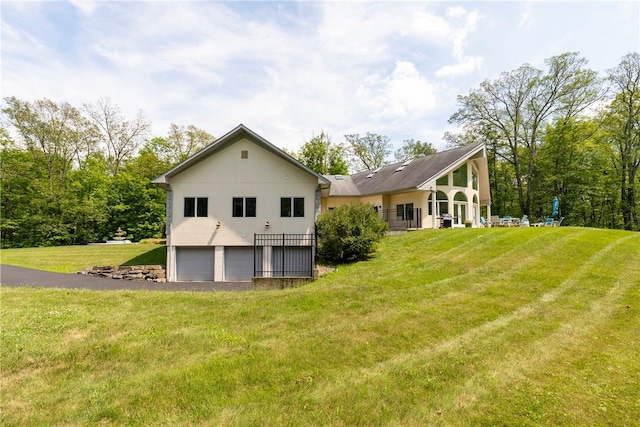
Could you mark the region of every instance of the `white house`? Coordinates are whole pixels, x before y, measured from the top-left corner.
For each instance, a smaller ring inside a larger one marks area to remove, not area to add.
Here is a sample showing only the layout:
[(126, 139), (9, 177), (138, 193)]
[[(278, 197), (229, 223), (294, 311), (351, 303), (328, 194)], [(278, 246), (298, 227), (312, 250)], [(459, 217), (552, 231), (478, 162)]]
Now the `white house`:
[(228, 133), (153, 181), (167, 190), (167, 281), (250, 281), (254, 275), (309, 275), (314, 255), (313, 236), (316, 218), (321, 208), (321, 191), (327, 191), (330, 184), (328, 179), (312, 171), (243, 125), (240, 125)]
[(467, 220), (479, 226), (480, 206), (486, 206), (490, 218), (490, 201), (486, 147), (482, 144), (470, 145), (348, 176), (322, 176), (303, 165), (242, 124), (153, 181), (164, 187), (167, 193), (167, 281), (251, 281), (253, 277), (307, 277), (312, 275), (315, 246), (314, 235), (316, 218), (320, 213), (347, 203), (371, 203), (393, 230), (436, 228), (443, 225), (443, 218), (450, 216), (446, 226), (463, 226)]

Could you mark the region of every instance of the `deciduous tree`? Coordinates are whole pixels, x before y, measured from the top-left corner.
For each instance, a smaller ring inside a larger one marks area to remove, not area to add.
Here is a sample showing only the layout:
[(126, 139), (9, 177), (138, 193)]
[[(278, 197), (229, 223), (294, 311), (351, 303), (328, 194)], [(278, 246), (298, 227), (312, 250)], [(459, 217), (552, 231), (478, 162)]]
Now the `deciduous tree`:
[(374, 169), (388, 163), (387, 157), (391, 154), (392, 145), (388, 137), (384, 135), (374, 134), (367, 132), (366, 135), (361, 137), (359, 134), (354, 134), (344, 135), (347, 142), (347, 150), (351, 158), (352, 167), (357, 171), (368, 170)]
[(319, 135), (315, 135), (309, 140), (304, 143), (296, 157), (299, 161), (314, 171), (321, 174), (340, 175), (344, 175), (348, 174), (348, 168), (343, 146), (332, 144), (329, 135), (322, 131)]
[(113, 104), (109, 98), (102, 98), (95, 104), (85, 104), (84, 109), (90, 118), (97, 126), (101, 133), (101, 140), (106, 150), (110, 173), (116, 176), (126, 159), (130, 158), (144, 141), (150, 128), (150, 122), (146, 120), (141, 110), (132, 120), (127, 120), (118, 106)]
[(403, 146), (399, 149), (395, 151), (395, 158), (396, 162), (401, 162), (417, 158), (426, 156), (437, 152), (436, 148), (429, 142), (415, 141), (414, 139), (410, 139), (403, 142)]

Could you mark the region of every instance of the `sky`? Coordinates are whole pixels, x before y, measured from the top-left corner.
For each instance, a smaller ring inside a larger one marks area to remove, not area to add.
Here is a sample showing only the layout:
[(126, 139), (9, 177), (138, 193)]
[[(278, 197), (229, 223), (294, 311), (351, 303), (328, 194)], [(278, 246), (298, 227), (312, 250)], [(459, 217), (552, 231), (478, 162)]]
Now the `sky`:
[(297, 151), (303, 143), (324, 130), (335, 144), (344, 142), (344, 135), (374, 133), (388, 136), (396, 149), (409, 139), (431, 142), (439, 150), (446, 148), (442, 134), (457, 129), (447, 121), (458, 109), (457, 97), (526, 63), (545, 70), (544, 59), (567, 52), (578, 52), (589, 61), (588, 67), (604, 75), (607, 69), (617, 66), (625, 54), (640, 50), (640, 1), (467, 1), (391, 1), (225, 1), (0, 1), (1, 26), (1, 95), (29, 101), (46, 98), (80, 107), (107, 97), (131, 120), (141, 110), (152, 124), (150, 136), (166, 136), (170, 124), (193, 125), (219, 137), (242, 123), (278, 147)]

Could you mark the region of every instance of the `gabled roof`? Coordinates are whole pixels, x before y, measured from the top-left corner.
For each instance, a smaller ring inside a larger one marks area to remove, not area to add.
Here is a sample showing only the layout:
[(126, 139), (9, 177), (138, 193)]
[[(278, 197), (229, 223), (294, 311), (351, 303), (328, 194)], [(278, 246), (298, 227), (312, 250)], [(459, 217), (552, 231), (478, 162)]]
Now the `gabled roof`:
[(484, 143), (478, 143), (444, 151), (409, 161), (384, 166), (375, 170), (366, 171), (343, 177), (342, 180), (336, 180), (334, 176), (327, 176), (331, 182), (330, 196), (360, 196), (415, 190), (428, 182), (436, 179), (448, 172), (458, 167), (469, 159), (479, 154), (484, 155)]
[(324, 186), (329, 185), (329, 180), (325, 177), (315, 172), (290, 156), (241, 123), (240, 125), (177, 165), (154, 180), (153, 183), (163, 185), (167, 185), (171, 177), (176, 175), (188, 168), (236, 142), (242, 138), (246, 138), (275, 155), (289, 162), (310, 174), (318, 178), (318, 183)]

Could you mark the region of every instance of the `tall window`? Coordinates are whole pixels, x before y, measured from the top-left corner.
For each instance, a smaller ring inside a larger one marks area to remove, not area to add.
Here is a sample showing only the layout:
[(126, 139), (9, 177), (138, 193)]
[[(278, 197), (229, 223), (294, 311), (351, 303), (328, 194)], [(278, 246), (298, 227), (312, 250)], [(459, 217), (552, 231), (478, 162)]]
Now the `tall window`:
[(208, 217), (208, 198), (204, 197), (184, 197), (184, 217)]
[(472, 167), (472, 187), (474, 190), (478, 190), (478, 173), (475, 167)]
[(304, 217), (304, 198), (286, 197), (281, 198), (281, 217)]
[(234, 197), (232, 205), (232, 217), (256, 217), (256, 197)]
[(453, 172), (453, 184), (454, 186), (463, 187), (467, 187), (468, 183), (467, 172), (467, 164), (465, 164), (458, 169)]

